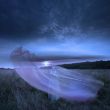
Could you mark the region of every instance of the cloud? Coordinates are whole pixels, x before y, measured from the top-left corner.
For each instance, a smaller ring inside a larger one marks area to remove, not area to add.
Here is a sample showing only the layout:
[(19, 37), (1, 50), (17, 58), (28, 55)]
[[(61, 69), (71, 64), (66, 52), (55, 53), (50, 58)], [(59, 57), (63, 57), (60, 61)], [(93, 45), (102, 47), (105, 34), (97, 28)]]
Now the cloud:
[(86, 32), (91, 31), (101, 31), (108, 32), (109, 34), (110, 17), (109, 19), (110, 2), (109, 0), (103, 1), (105, 0), (82, 0), (77, 0), (79, 1), (71, 0), (66, 0), (62, 1), (54, 0), (41, 0), (28, 0), (24, 2), (25, 1), (19, 0), (11, 0), (10, 2), (6, 0), (1, 0), (0, 3), (0, 29), (0, 34), (5, 35), (4, 38), (11, 39), (11, 40), (22, 39), (29, 39), (43, 37), (46, 35), (47, 37), (52, 34), (65, 30), (67, 28), (71, 28), (72, 26), (73, 30), (78, 29), (79, 27), (80, 31)]

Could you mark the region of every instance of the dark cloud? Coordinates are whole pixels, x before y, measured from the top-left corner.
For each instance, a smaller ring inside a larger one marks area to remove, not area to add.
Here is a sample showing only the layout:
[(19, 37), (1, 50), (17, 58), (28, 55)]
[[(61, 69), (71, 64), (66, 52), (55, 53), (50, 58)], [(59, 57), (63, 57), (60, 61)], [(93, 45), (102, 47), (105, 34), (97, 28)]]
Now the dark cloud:
[(40, 0), (39, 1), (33, 0), (10, 0), (12, 1), (4, 0), (0, 0), (0, 33), (3, 34), (10, 35), (12, 38), (16, 36), (28, 34), (35, 30), (38, 30), (41, 25), (44, 24), (45, 20), (42, 19), (44, 19), (44, 15), (42, 10), (41, 8), (41, 4)]
[[(110, 27), (110, 0), (76, 0), (28, 0), (0, 0), (0, 36), (4, 35), (3, 38), (12, 39), (27, 39), (31, 38), (33, 34), (37, 35), (33, 37), (36, 38), (39, 36), (41, 37), (45, 35), (50, 35), (55, 33), (60, 30), (60, 32), (65, 28), (77, 28), (81, 30), (83, 32), (90, 31), (94, 31), (103, 32), (103, 31), (109, 35)], [(74, 34), (74, 31), (72, 31), (72, 34)]]

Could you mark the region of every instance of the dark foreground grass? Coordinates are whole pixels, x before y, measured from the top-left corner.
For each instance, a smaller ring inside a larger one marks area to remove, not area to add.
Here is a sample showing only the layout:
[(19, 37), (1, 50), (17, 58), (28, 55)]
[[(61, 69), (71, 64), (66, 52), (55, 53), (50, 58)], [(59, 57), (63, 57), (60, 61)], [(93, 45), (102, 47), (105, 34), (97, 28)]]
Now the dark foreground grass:
[(8, 70), (10, 69), (4, 70), (6, 69), (0, 69), (0, 110), (110, 110), (110, 85), (109, 74), (110, 70), (79, 70), (81, 71), (87, 73), (85, 72), (90, 72), (90, 74), (92, 74), (96, 76), (102, 80), (103, 80), (105, 84), (103, 88), (102, 88), (98, 94), (98, 97), (92, 102), (81, 103), (75, 102), (69, 102), (65, 100), (61, 99), (57, 100), (58, 101), (53, 101), (50, 99), (49, 99), (47, 94), (38, 90), (35, 89), (30, 86), (17, 75), (14, 70)]

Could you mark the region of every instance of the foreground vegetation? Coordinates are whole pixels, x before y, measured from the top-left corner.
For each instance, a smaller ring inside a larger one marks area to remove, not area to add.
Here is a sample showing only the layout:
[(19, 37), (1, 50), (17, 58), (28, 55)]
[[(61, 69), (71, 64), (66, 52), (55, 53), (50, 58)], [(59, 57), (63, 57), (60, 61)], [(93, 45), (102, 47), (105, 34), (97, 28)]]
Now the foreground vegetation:
[(83, 103), (75, 102), (69, 102), (65, 100), (61, 99), (60, 99), (56, 101), (52, 101), (49, 97), (48, 99), (48, 95), (45, 93), (35, 89), (30, 86), (18, 76), (14, 70), (6, 69), (0, 69), (0, 110), (110, 110), (110, 85), (109, 74), (110, 70), (81, 70), (79, 71), (87, 73), (86, 72), (94, 75), (105, 83), (104, 87), (99, 91), (98, 96), (93, 102), (87, 102)]

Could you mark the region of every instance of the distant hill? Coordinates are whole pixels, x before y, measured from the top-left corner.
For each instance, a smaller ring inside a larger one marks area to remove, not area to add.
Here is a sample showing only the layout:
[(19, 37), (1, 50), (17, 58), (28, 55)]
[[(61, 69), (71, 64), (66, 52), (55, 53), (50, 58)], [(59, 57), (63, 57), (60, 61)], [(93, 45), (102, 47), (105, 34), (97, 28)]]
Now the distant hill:
[(110, 69), (110, 61), (98, 61), (94, 62), (85, 62), (72, 64), (65, 64), (61, 66), (69, 69)]

